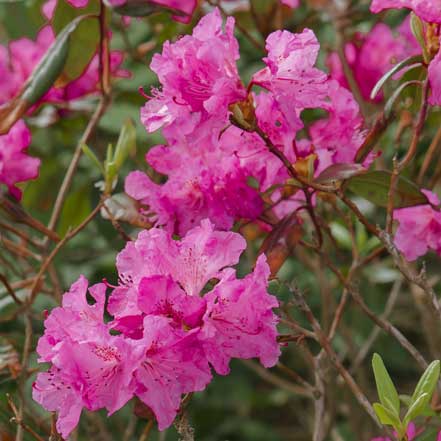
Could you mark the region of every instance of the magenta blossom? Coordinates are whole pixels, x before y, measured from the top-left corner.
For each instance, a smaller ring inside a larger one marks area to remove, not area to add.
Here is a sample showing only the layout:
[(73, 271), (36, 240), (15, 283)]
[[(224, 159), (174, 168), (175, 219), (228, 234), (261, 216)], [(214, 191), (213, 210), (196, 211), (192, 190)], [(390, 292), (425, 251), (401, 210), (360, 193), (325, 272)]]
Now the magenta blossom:
[(431, 60), (428, 69), (428, 78), (431, 89), (431, 94), (429, 97), (429, 103), (432, 105), (441, 105), (441, 52), (439, 48), (441, 44), (441, 37), (439, 27), (441, 23), (441, 0), (373, 0), (371, 7), (372, 12), (379, 12), (384, 9), (395, 8), (407, 8), (412, 10), (420, 17), (428, 23), (434, 23), (438, 24), (434, 34), (429, 38), (434, 40), (429, 42), (429, 46), (437, 47), (436, 53), (430, 53)]
[(65, 439), (78, 423), (82, 409), (95, 410), (106, 407), (110, 414), (122, 407), (133, 395), (136, 385), (132, 380), (132, 375), (137, 364), (135, 357), (139, 355), (133, 349), (131, 342), (120, 336), (110, 335), (108, 326), (103, 321), (105, 294), (106, 286), (102, 284), (92, 286), (89, 291), (96, 303), (89, 306), (86, 296), (89, 284), (84, 277), (80, 277), (63, 299), (62, 307), (55, 308), (45, 322), (45, 332), (38, 344), (37, 350), (41, 361), (53, 363), (48, 372), (40, 373), (33, 387), (33, 398), (48, 410), (58, 412), (57, 429)]
[(190, 131), (198, 124), (208, 119), (219, 121), (218, 125), (226, 124), (229, 105), (244, 98), (246, 94), (237, 72), (236, 61), (239, 57), (238, 44), (234, 36), (234, 19), (228, 17), (224, 33), (222, 27), (222, 20), (219, 10), (215, 8), (213, 12), (203, 17), (193, 31), (192, 36), (184, 36), (175, 43), (165, 42), (162, 54), (155, 54), (151, 64), (151, 69), (157, 74), (162, 87), (161, 91), (153, 91), (153, 98), (148, 101), (141, 112), (141, 120), (149, 132), (155, 131), (161, 127), (173, 124), (180, 133), (183, 125), (186, 132)]
[(411, 207), (398, 209), (394, 211), (394, 217), (399, 223), (395, 236), (395, 243), (397, 247), (410, 262), (427, 253), (430, 249), (441, 255), (441, 213), (438, 209), (434, 209), (433, 206), (439, 206), (440, 201), (435, 194), (427, 190), (422, 190), (432, 205), (422, 205)]
[(235, 220), (240, 218), (255, 219), (261, 213), (263, 204), (258, 192), (249, 186), (247, 180), (248, 174), (241, 168), (240, 161), (234, 154), (228, 155), (216, 139), (212, 147), (209, 140), (205, 139), (192, 145), (184, 140), (169, 147), (158, 146), (150, 150), (146, 157), (147, 161), (156, 171), (169, 175), (166, 184), (156, 184), (144, 173), (136, 171), (129, 174), (125, 182), (125, 189), (128, 195), (137, 200), (148, 208), (141, 211), (147, 215), (151, 214), (151, 220), (158, 226), (166, 226), (170, 231), (183, 234), (196, 225), (204, 218), (208, 218), (220, 229), (230, 229)]
[[(200, 227), (193, 228), (181, 241), (174, 241), (162, 230), (154, 229), (140, 233), (136, 241), (127, 245), (116, 259), (121, 283), (113, 292), (109, 302), (109, 312), (115, 317), (114, 326), (129, 335), (139, 338), (144, 322), (135, 317), (156, 316), (168, 316), (176, 329), (185, 328), (197, 333), (199, 343), (204, 350), (206, 358), (219, 374), (227, 374), (230, 358), (249, 358), (258, 357), (266, 367), (274, 365), (279, 355), (279, 348), (276, 340), (277, 332), (276, 327), (277, 319), (272, 311), (278, 304), (276, 299), (267, 293), (267, 284), (269, 269), (264, 257), (260, 258), (253, 273), (243, 279), (237, 279), (234, 270), (228, 266), (236, 264), (246, 245), (244, 239), (236, 233), (215, 231), (209, 221), (203, 221)], [(204, 295), (206, 284), (214, 278), (218, 282), (214, 288), (208, 288), (208, 293)]]
[(28, 156), (26, 152), (31, 140), (31, 134), (24, 122), (20, 120), (11, 128), (8, 134), (0, 136), (0, 184), (4, 184), (8, 187), (9, 193), (17, 199), (21, 198), (21, 191), (15, 184), (27, 181), (38, 177), (40, 163), (39, 159)]
[[(383, 75), (393, 67), (397, 62), (401, 61), (407, 57), (418, 54), (421, 49), (413, 36), (410, 32), (410, 27), (409, 20), (405, 20), (399, 28), (399, 35), (395, 36), (390, 28), (386, 25), (382, 23), (375, 25), (367, 35), (357, 34), (355, 43), (347, 43), (345, 47), (345, 54), (364, 99), (369, 100), (371, 92), (375, 85)], [(346, 79), (341, 62), (337, 53), (332, 53), (328, 58), (327, 63), (330, 69), (331, 77), (337, 80), (343, 86), (350, 89)], [(381, 100), (382, 94), (377, 94), (376, 101)]]
[(287, 31), (277, 31), (270, 34), (266, 41), (266, 48), (269, 54), (264, 60), (267, 67), (253, 75), (253, 83), (262, 87), (272, 92), (287, 120), (295, 120), (298, 116), (298, 111), (308, 108), (321, 107), (327, 95), (327, 74), (314, 67), (320, 47), (317, 39), (312, 30), (306, 29), (301, 33), (293, 34)]
[(414, 11), (416, 15), (417, 15), (427, 22), (432, 23), (441, 23), (441, 0), (372, 0), (371, 11), (375, 13), (378, 13), (385, 9), (397, 9), (406, 8)]
[[(134, 396), (139, 397), (156, 415), (159, 431), (169, 427), (178, 413), (183, 394), (203, 390), (212, 378), (210, 365), (220, 374), (227, 375), (231, 358), (259, 358), (264, 366), (271, 367), (277, 362), (280, 352), (277, 340), (277, 318), (272, 310), (279, 304), (267, 291), (269, 268), (263, 255), (258, 260), (254, 272), (243, 279), (237, 279), (233, 268), (246, 246), (245, 240), (237, 233), (215, 231), (209, 221), (203, 221), (200, 227), (193, 228), (179, 241), (173, 240), (164, 230), (156, 229), (141, 232), (135, 242), (129, 242), (117, 258), (120, 285), (114, 289), (109, 300), (108, 311), (115, 319), (107, 324), (104, 320), (104, 308), (106, 297), (106, 284), (98, 284), (88, 288), (88, 281), (82, 276), (63, 297), (62, 306), (54, 309), (45, 321), (45, 331), (38, 344), (39, 361), (51, 364), (48, 371), (39, 373), (33, 388), (33, 398), (46, 409), (58, 413), (57, 429), (65, 439), (77, 425), (83, 408), (93, 411), (104, 408), (111, 414), (120, 408)], [(87, 301), (87, 290), (93, 299), (94, 303)]]

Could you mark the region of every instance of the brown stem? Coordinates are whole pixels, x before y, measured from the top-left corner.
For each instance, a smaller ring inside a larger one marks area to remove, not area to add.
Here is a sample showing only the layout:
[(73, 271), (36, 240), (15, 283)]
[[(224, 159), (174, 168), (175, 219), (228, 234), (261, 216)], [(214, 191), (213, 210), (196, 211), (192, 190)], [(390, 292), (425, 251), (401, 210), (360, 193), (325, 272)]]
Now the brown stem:
[(73, 180), (82, 152), (82, 146), (87, 142), (97, 126), (109, 103), (108, 97), (103, 96), (78, 143), (71, 161), (57, 196), (48, 226), (48, 229), (53, 231), (55, 228), (62, 210), (64, 202)]
[(82, 229), (86, 227), (89, 222), (91, 222), (96, 215), (100, 210), (102, 206), (103, 202), (100, 202), (95, 208), (88, 216), (78, 227), (73, 230), (68, 232), (65, 236), (56, 246), (48, 256), (40, 268), (39, 272), (36, 276), (33, 284), (31, 289), (31, 293), (28, 302), (30, 304), (32, 304), (38, 292), (41, 279), (53, 260), (60, 250), (67, 242), (78, 234)]
[(303, 295), (297, 287), (293, 287), (291, 291), (296, 299), (296, 303), (299, 308), (304, 314), (310, 323), (319, 340), (320, 344), (327, 354), (329, 358), (352, 392), (359, 403), (365, 410), (379, 428), (382, 427), (377, 418), (375, 412), (367, 398), (353, 378), (340, 361), (336, 353), (330, 344), (329, 340), (322, 330), (320, 325), (305, 300)]

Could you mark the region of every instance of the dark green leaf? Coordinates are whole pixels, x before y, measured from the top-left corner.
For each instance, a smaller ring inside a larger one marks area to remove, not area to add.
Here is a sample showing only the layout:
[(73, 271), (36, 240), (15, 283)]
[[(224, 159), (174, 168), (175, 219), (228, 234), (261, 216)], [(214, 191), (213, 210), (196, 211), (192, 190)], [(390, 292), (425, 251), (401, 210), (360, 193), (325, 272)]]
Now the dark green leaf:
[[(372, 171), (362, 175), (356, 176), (348, 180), (346, 188), (355, 194), (368, 200), (374, 204), (381, 207), (387, 207), (392, 172), (386, 171)], [(399, 208), (408, 207), (417, 205), (428, 204), (427, 198), (414, 183), (400, 176), (397, 181), (396, 189), (394, 195), (394, 207)]]
[(112, 8), (117, 14), (122, 15), (136, 17), (141, 17), (146, 16), (165, 10), (171, 11), (175, 15), (182, 16), (184, 15), (181, 11), (161, 5), (151, 4), (153, 3), (148, 3), (144, 0), (128, 0), (125, 4)]
[[(73, 32), (69, 48), (69, 52), (64, 66), (62, 75), (58, 82), (60, 85), (64, 85), (80, 77), (90, 62), (96, 52), (100, 38), (99, 23), (98, 19), (92, 17), (81, 21)], [(99, 2), (95, 0), (91, 0), (85, 8), (75, 8), (65, 0), (59, 0), (57, 4), (52, 22), (54, 30), (59, 35), (67, 25), (81, 15), (90, 14), (98, 14), (99, 10)]]

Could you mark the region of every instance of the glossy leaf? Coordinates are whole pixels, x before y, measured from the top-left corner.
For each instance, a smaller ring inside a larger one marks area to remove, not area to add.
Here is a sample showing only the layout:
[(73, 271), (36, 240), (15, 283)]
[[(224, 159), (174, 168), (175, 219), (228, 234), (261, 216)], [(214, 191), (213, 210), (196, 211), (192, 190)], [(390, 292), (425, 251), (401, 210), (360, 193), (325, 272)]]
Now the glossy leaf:
[(67, 59), (70, 48), (71, 38), (83, 20), (97, 20), (89, 16), (82, 15), (71, 22), (60, 32), (55, 40), (23, 86), (18, 96), (5, 105), (0, 112), (0, 135), (7, 133), (12, 126), (23, 116), (30, 107), (38, 102), (52, 86), (62, 73)]
[[(96, 52), (100, 40), (99, 21), (95, 18), (91, 18), (81, 21), (73, 32), (66, 61), (64, 65), (62, 74), (56, 84), (61, 87), (80, 77), (87, 67)], [(76, 8), (65, 0), (58, 0), (54, 15), (52, 22), (53, 28), (56, 34), (60, 34), (67, 25), (81, 15), (90, 14), (99, 14), (99, 2), (91, 0), (85, 8)]]
[(430, 399), (430, 395), (426, 393), (423, 393), (417, 398), (409, 408), (405, 416), (403, 421), (405, 426), (406, 426), (414, 419), (422, 414), (426, 408), (428, 403)]
[(439, 378), (440, 374), (440, 361), (436, 360), (431, 363), (425, 371), (421, 377), (415, 389), (411, 399), (411, 404), (415, 403), (420, 396), (424, 394), (428, 394), (430, 399), (433, 393)]
[[(386, 171), (372, 171), (362, 175), (356, 176), (348, 180), (345, 188), (357, 195), (366, 199), (376, 205), (382, 207), (387, 207), (388, 203), (390, 184), (392, 172)], [(414, 183), (400, 176), (397, 181), (396, 189), (394, 195), (394, 208), (400, 208), (426, 204), (428, 203), (427, 198)]]
[(160, 12), (165, 10), (170, 11), (175, 15), (179, 16), (179, 15), (183, 16), (183, 12), (161, 5), (153, 4), (144, 0), (128, 0), (124, 5), (114, 7), (113, 9), (117, 14), (126, 16), (137, 17), (141, 17), (148, 16), (155, 13)]
[(382, 358), (378, 354), (374, 354), (372, 361), (372, 365), (378, 394), (380, 401), (382, 405), (389, 409), (392, 413), (398, 416), (400, 411), (400, 402), (398, 394), (396, 389), (383, 362)]
[(386, 407), (379, 403), (374, 403), (373, 406), (374, 410), (380, 421), (383, 425), (389, 425), (393, 427), (397, 430), (401, 427), (401, 422), (398, 416), (396, 415)]

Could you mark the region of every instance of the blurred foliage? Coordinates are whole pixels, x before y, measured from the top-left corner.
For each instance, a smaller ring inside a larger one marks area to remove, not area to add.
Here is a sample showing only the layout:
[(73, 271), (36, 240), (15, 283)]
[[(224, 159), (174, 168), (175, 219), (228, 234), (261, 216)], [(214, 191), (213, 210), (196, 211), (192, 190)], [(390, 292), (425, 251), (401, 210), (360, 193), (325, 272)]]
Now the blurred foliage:
[[(195, 428), (197, 441), (298, 441), (311, 439), (311, 422), (314, 414), (313, 401), (264, 380), (250, 364), (234, 361), (228, 377), (217, 376), (204, 392), (195, 394), (188, 407), (191, 424)], [(147, 92), (157, 84), (155, 75), (148, 68), (151, 58), (165, 40), (190, 31), (197, 18), (188, 26), (171, 21), (167, 13), (159, 13), (143, 19), (132, 19), (129, 27), (125, 27), (120, 16), (112, 16), (112, 49), (127, 51), (124, 68), (131, 72), (130, 78), (117, 79), (113, 86), (113, 101), (88, 144), (102, 162), (109, 144), (116, 145), (123, 122), (130, 118), (135, 122), (138, 149), (137, 154), (123, 165), (120, 176), (125, 176), (131, 169), (146, 169), (144, 156), (148, 148), (162, 142), (161, 134), (147, 134), (139, 120), (139, 110), (146, 100), (138, 91), (140, 86)], [(31, 154), (42, 158), (40, 178), (26, 185), (23, 206), (36, 218), (47, 225), (55, 198), (77, 143), (90, 117), (96, 100), (87, 99), (81, 112), (52, 109), (48, 117), (44, 112), (30, 120), (33, 134)], [(55, 261), (62, 288), (66, 288), (82, 273), (93, 283), (106, 279), (115, 284), (114, 258), (125, 243), (109, 222), (98, 217), (61, 251)], [(305, 293), (317, 317), (321, 318), (324, 329), (328, 328), (333, 310), (342, 296), (342, 289), (333, 273), (302, 256), (300, 248), (285, 263), (279, 273), (280, 280), (294, 281)], [(340, 412), (329, 440), (365, 441), (375, 434), (375, 429), (339, 376), (329, 366), (328, 379), (330, 385), (327, 400)], [(427, 329), (423, 307), (419, 302), (418, 293), (404, 285), (390, 319), (428, 359), (440, 357), (439, 336)], [(79, 225), (99, 201), (100, 193), (94, 184), (101, 179), (100, 172), (89, 158), (84, 155), (63, 209), (57, 232), (62, 236), (71, 228)], [(41, 12), (42, 0), (0, 2), (0, 41), (4, 44), (11, 40), (24, 37), (34, 38), (44, 21)], [(382, 314), (393, 285), (400, 276), (389, 256), (365, 266), (359, 274), (357, 284), (366, 303), (378, 315)], [(324, 57), (335, 45), (335, 31), (324, 1), (311, 1), (283, 17), (284, 28), (297, 32), (307, 26), (316, 32), (322, 46), (319, 64), (325, 69)], [(382, 332), (370, 350), (381, 354), (398, 390), (411, 394), (420, 373), (413, 360), (391, 337)], [(375, 327), (356, 305), (349, 301), (334, 346), (347, 367)], [(346, 226), (327, 205), (323, 205), (320, 215), (329, 223), (337, 247), (329, 246), (329, 258), (347, 275), (353, 261), (351, 236)], [(24, 345), (23, 322), (20, 316), (13, 322), (4, 320), (18, 308), (0, 287), (0, 349), (8, 345), (19, 354)], [(320, 346), (309, 342), (291, 343), (284, 348), (281, 362), (308, 380), (314, 382), (308, 357), (302, 347), (306, 343), (316, 355)], [(0, 376), (0, 440), (12, 440), (15, 428), (6, 404), (6, 392), (16, 396), (13, 372)], [(139, 439), (146, 421), (135, 421), (131, 403), (106, 421), (107, 432), (116, 440), (123, 440), (126, 428), (136, 423), (135, 439)], [(241, 47), (240, 72), (245, 82), (262, 66), (262, 56), (241, 33), (237, 32)], [(405, 132), (397, 144), (394, 137), (400, 120), (396, 120), (381, 139), (383, 154), (378, 163), (390, 166), (394, 153), (406, 150), (411, 133)], [(353, 1), (352, 22), (348, 26), (348, 34), (369, 30), (374, 23), (384, 17), (368, 14), (368, 1)], [(43, 329), (43, 312), (57, 305), (54, 297), (42, 294), (33, 307), (34, 346)], [(374, 379), (368, 357), (353, 374), (372, 403), (377, 399)], [(365, 258), (378, 244), (354, 218), (358, 252)], [(29, 265), (29, 274), (38, 269), (39, 261), (18, 262), (0, 247), (0, 264), (3, 272), (14, 274), (19, 265)], [(104, 439), (93, 417), (85, 417), (82, 421), (78, 441)], [(426, 149), (441, 123), (441, 112), (433, 110), (427, 122), (421, 148)], [(27, 419), (32, 426), (40, 429), (50, 424), (48, 414), (34, 404)], [(238, 271), (243, 275), (253, 266), (260, 244), (252, 240)], [(374, 221), (382, 222), (386, 213), (384, 209), (359, 199), (362, 211)], [(437, 288), (441, 288), (439, 281), (439, 260), (428, 254), (426, 261), (428, 274), (435, 274)], [(238, 21), (259, 39), (253, 20), (247, 12), (237, 12)], [(409, 89), (403, 95), (403, 105), (410, 113), (415, 111), (415, 92)], [(151, 437), (152, 441), (174, 441), (179, 437), (173, 428), (161, 436), (155, 430)], [(289, 293), (282, 285), (274, 282), (270, 289), (283, 301), (291, 301)], [(252, 1), (263, 21), (270, 0)], [(385, 14), (384, 19), (391, 25), (399, 24), (404, 12)], [(292, 307), (291, 314), (307, 328), (306, 319)], [(423, 160), (422, 154), (408, 172), (411, 176)], [(114, 192), (123, 192), (123, 180), (119, 179)], [(37, 368), (36, 356), (32, 353), (31, 368)], [(29, 395), (33, 378), (29, 379), (26, 390)], [(371, 105), (372, 116), (381, 105)], [(283, 372), (273, 368), (274, 373), (286, 378)], [(51, 121), (50, 127), (44, 122), (49, 116)], [(281, 334), (288, 330), (281, 326)], [(26, 441), (33, 438), (26, 433)], [(312, 120), (317, 116), (307, 114)], [(414, 70), (409, 76), (418, 75)]]

